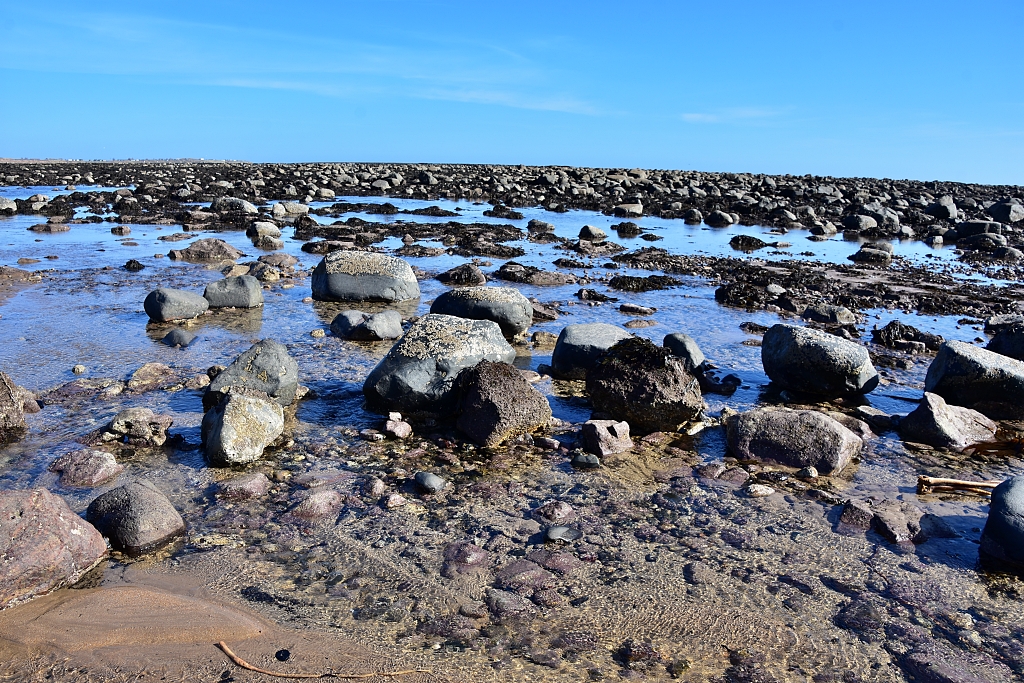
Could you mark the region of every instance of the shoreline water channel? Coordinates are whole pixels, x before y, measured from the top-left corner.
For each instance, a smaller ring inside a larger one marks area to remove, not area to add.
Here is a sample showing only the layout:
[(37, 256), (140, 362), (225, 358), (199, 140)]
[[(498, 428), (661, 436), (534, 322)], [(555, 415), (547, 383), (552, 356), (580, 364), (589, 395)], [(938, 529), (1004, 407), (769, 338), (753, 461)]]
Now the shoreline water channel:
[[(0, 491), (48, 489), (81, 516), (96, 497), (133, 481), (151, 481), (183, 517), (185, 534), (140, 556), (114, 551), (75, 585), (0, 611), (0, 676), (12, 680), (270, 680), (232, 665), (213, 645), (223, 639), (252, 664), (279, 672), (430, 670), (382, 680), (637, 681), (1012, 681), (1024, 675), (1023, 585), (1017, 575), (980, 564), (978, 548), (989, 507), (985, 496), (917, 493), (918, 475), (999, 481), (1020, 473), (1023, 424), (1002, 419), (996, 447), (957, 451), (900, 439), (895, 424), (918, 406), (936, 347), (907, 343), (885, 346), (872, 333), (896, 321), (947, 341), (986, 345), (985, 318), (1014, 313), (1020, 277), (1011, 261), (971, 260), (953, 242), (887, 239), (892, 255), (881, 264), (849, 260), (882, 239), (771, 221), (716, 227), (683, 219), (686, 196), (660, 215), (622, 215), (632, 187), (606, 207), (538, 204), (398, 193), (346, 181), (334, 192), (287, 198), (244, 193), (255, 214), (193, 188), (164, 208), (126, 211), (122, 203), (159, 195), (150, 178), (79, 170), (76, 189), (63, 189), (66, 179), (0, 168), (0, 198), (19, 201), (0, 222), (0, 369), (40, 404), (20, 438), (0, 447)], [(442, 419), (409, 419), (413, 434), (397, 439), (364, 401), (363, 383), (394, 343), (353, 341), (332, 334), (331, 323), (342, 310), (398, 311), (405, 331), (450, 289), (436, 276), (468, 263), (478, 266), (490, 286), (513, 286), (535, 304), (530, 330), (513, 341), (514, 365), (549, 402), (553, 420), (531, 436), (484, 449)], [(593, 408), (584, 382), (551, 378), (554, 340), (568, 324), (608, 323), (660, 347), (666, 335), (684, 331), (707, 358), (703, 416), (677, 432), (633, 432), (633, 449), (604, 456), (595, 470), (572, 466)], [(301, 399), (283, 409), (284, 431), (256, 462), (214, 468), (203, 451), (204, 394), (211, 378), (262, 339), (275, 339), (297, 363)], [(838, 415), (865, 446), (841, 472), (813, 477), (789, 467), (740, 459), (727, 448), (725, 422), (731, 414), (780, 405)], [(779, 322), (826, 331), (869, 350), (880, 385), (862, 398), (814, 399), (773, 388), (761, 364), (761, 336)], [(413, 267), (420, 298), (393, 303), (314, 301), (311, 271), (338, 244), (347, 249), (397, 256)], [(142, 303), (158, 287), (201, 293), (214, 281), (244, 273), (258, 276), (264, 304), (252, 309), (220, 308), (181, 322), (151, 322)], [(68, 486), (51, 465), (85, 445), (110, 452), (124, 471), (97, 486)], [(99, 435), (128, 408), (146, 408), (173, 420), (161, 445), (102, 440)], [(906, 510), (919, 533), (900, 539), (841, 521), (848, 499)], [(166, 255), (212, 237), (243, 253), (239, 258), (200, 261)], [(267, 487), (245, 498), (226, 495), (232, 479), (264, 474)], [(245, 231), (256, 220), (275, 224), (283, 234), (259, 249)], [(89, 193), (54, 222), (44, 205)], [(196, 335), (185, 348), (161, 341), (176, 328)], [(440, 476), (444, 488), (425, 489), (416, 472)], [(640, 292), (651, 275), (672, 278), (665, 287)], [(608, 238), (578, 239), (587, 224)], [(226, 180), (213, 166), (197, 176)], [(764, 298), (769, 281), (784, 293)]]

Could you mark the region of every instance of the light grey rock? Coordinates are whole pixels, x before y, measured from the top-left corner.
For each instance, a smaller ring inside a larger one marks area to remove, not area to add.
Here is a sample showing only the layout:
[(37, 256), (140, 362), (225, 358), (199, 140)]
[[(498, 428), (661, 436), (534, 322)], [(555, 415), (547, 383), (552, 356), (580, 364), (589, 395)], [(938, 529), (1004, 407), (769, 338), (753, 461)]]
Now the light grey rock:
[(0, 610), (19, 604), (75, 582), (107, 556), (107, 547), (100, 533), (71, 510), (63, 499), (41, 488), (26, 490), (0, 490), (0, 606)]
[(282, 407), (265, 393), (255, 390), (229, 387), (221, 401), (205, 413), (202, 424), (202, 439), (208, 461), (214, 466), (223, 467), (250, 463), (262, 457), (265, 448), (275, 441), (284, 431), (284, 416)]
[(1018, 475), (1004, 481), (992, 491), (989, 515), (981, 537), (980, 552), (983, 557), (987, 556), (1020, 568), (1024, 568), (1024, 475)]
[(942, 345), (928, 369), (925, 381), (925, 391), (940, 395), (949, 403), (974, 409), (993, 419), (1014, 419), (1024, 416), (1024, 362), (963, 342), (949, 341)]
[(298, 385), (298, 363), (289, 355), (286, 346), (270, 339), (263, 339), (243, 353), (229, 366), (218, 374), (212, 381), (203, 399), (204, 408), (209, 409), (221, 400), (228, 387), (250, 388), (263, 392), (283, 406), (289, 406), (294, 399)]
[(585, 379), (587, 371), (594, 367), (599, 357), (618, 342), (631, 336), (627, 331), (617, 326), (605, 323), (570, 324), (561, 331), (552, 354), (551, 364), (552, 374), (563, 379)]
[(837, 324), (844, 325), (856, 323), (856, 316), (847, 308), (842, 306), (825, 304), (815, 304), (817, 305), (808, 306), (800, 316), (805, 319), (828, 324)]
[(594, 226), (588, 225), (584, 225), (579, 232), (579, 237), (581, 240), (600, 241), (607, 239), (607, 233), (603, 230)]
[(263, 497), (268, 493), (271, 487), (271, 482), (263, 472), (256, 472), (236, 476), (217, 483), (217, 495), (222, 498), (230, 500), (250, 500)]
[(500, 327), (492, 321), (472, 320), (437, 314), (428, 314), (419, 319), (392, 348), (367, 377), (363, 389), (369, 405), (386, 410), (397, 410), (405, 414), (423, 413), (449, 416), (456, 409), (456, 377), (464, 369), (476, 366), (482, 360), (510, 363), (515, 359), (515, 351), (505, 340)]
[(312, 295), (314, 299), (324, 301), (401, 301), (418, 298), (421, 293), (415, 275), (407, 262), (396, 257), (377, 253), (340, 250), (327, 254), (312, 272)]
[(857, 214), (852, 214), (842, 218), (842, 224), (845, 229), (851, 230), (862, 231), (877, 228), (878, 224), (876, 220), (870, 216)]
[(726, 421), (727, 444), (734, 455), (741, 460), (751, 460), (797, 468), (812, 466), (825, 475), (837, 474), (850, 464), (853, 457), (859, 455), (863, 446), (862, 439), (837, 421), (820, 412), (782, 408), (760, 408), (746, 412), (729, 416)]
[(202, 296), (188, 291), (163, 288), (159, 288), (149, 293), (144, 302), (144, 310), (153, 322), (163, 322), (192, 319), (201, 315), (209, 309), (209, 302)]
[(689, 335), (685, 333), (680, 332), (668, 334), (664, 337), (662, 345), (674, 355), (682, 360), (688, 372), (692, 373), (696, 371), (706, 362), (706, 358), (695, 340)]
[(255, 221), (245, 234), (251, 238), (263, 237), (280, 238), (282, 235), (280, 228), (274, 223), (267, 221)]
[(121, 486), (103, 494), (91, 502), (85, 516), (102, 534), (110, 539), (111, 546), (134, 556), (142, 554), (158, 547), (178, 536), (184, 534), (185, 526), (183, 519), (168, 499), (151, 482), (143, 481)]
[(106, 440), (111, 440), (135, 446), (148, 447), (158, 447), (164, 445), (167, 440), (167, 432), (174, 420), (169, 416), (156, 414), (151, 409), (142, 407), (124, 409), (118, 413), (105, 428), (106, 432)]
[(1015, 223), (1024, 220), (1024, 205), (1022, 205), (1016, 200), (1012, 201), (1004, 200), (994, 204), (987, 209), (987, 213), (996, 220), (1005, 223)]
[(445, 479), (435, 474), (421, 470), (414, 475), (414, 480), (417, 488), (423, 493), (434, 494), (438, 493), (444, 489), (447, 483)]
[(533, 320), (533, 305), (519, 290), (512, 287), (484, 287), (464, 287), (445, 292), (436, 299), (431, 306), (430, 312), (440, 314), (478, 320), (490, 320), (498, 324), (506, 338), (511, 338), (523, 333), (529, 328)]
[(17, 212), (17, 204), (12, 200), (5, 198), (0, 198), (0, 213), (11, 215)]
[(926, 392), (920, 406), (899, 421), (899, 432), (904, 439), (943, 448), (950, 448), (960, 451), (974, 444), (993, 440), (997, 427), (996, 423), (977, 411), (958, 406), (948, 405), (942, 397), (935, 394)]
[(602, 457), (631, 450), (634, 445), (630, 437), (630, 431), (629, 424), (623, 421), (607, 420), (589, 420), (583, 424), (580, 433), (581, 446), (589, 453)]
[(340, 338), (362, 341), (376, 341), (396, 339), (402, 336), (402, 321), (401, 316), (397, 311), (389, 310), (370, 315), (361, 311), (353, 310), (347, 310), (337, 315), (331, 323), (331, 332)]
[(212, 202), (210, 207), (212, 211), (225, 212), (238, 212), (246, 214), (257, 214), (258, 210), (256, 206), (245, 200), (234, 197), (219, 197)]
[(718, 228), (727, 227), (735, 222), (731, 215), (720, 210), (713, 210), (703, 221), (709, 226)]
[(242, 276), (229, 277), (210, 283), (206, 288), (203, 296), (208, 301), (211, 308), (222, 308), (226, 307), (243, 308), (255, 308), (263, 305), (264, 301), (261, 284), (256, 278), (249, 275), (240, 275)]
[(878, 386), (878, 376), (866, 349), (855, 343), (814, 329), (776, 323), (764, 334), (761, 348), (762, 364), (768, 377), (782, 389), (825, 396), (842, 396), (868, 393)]

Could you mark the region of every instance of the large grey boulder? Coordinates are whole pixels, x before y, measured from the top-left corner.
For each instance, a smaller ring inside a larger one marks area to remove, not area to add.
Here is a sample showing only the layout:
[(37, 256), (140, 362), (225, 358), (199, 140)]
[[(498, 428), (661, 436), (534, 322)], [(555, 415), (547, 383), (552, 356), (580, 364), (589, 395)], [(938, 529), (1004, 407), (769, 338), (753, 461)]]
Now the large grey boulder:
[(943, 448), (951, 448), (959, 451), (977, 443), (993, 440), (997, 427), (996, 423), (977, 411), (958, 406), (949, 405), (941, 396), (926, 392), (920, 406), (899, 421), (899, 432), (904, 439)]
[(249, 275), (229, 277), (211, 283), (206, 287), (203, 296), (209, 303), (211, 308), (222, 308), (226, 307), (243, 308), (253, 308), (263, 305), (264, 301), (261, 284), (257, 278)]
[(459, 374), (459, 416), (456, 427), (483, 447), (495, 447), (508, 440), (533, 431), (547, 424), (551, 419), (552, 413), (547, 398), (535, 389), (522, 375), (519, 370), (509, 364), (485, 360)]
[(980, 552), (983, 556), (987, 556), (1024, 569), (1024, 475), (1018, 475), (1002, 482), (992, 492), (989, 515), (981, 537)]
[(402, 317), (397, 311), (387, 310), (372, 315), (356, 310), (348, 310), (339, 314), (333, 319), (330, 327), (333, 334), (339, 337), (359, 341), (377, 341), (400, 338), (402, 334)]
[(221, 401), (205, 413), (202, 424), (202, 441), (208, 461), (213, 465), (223, 467), (250, 463), (260, 458), (266, 448), (284, 432), (284, 415), (282, 407), (266, 394), (258, 390), (235, 387), (229, 387)]
[(131, 483), (106, 492), (91, 502), (87, 509), (86, 518), (105, 536), (109, 538), (112, 547), (132, 555), (139, 555), (157, 547), (184, 533), (185, 529), (184, 521), (168, 499), (149, 481)]
[(1005, 223), (1012, 223), (1024, 220), (1024, 206), (1017, 200), (1003, 200), (994, 204), (987, 209), (987, 213), (996, 220)]
[(815, 467), (822, 475), (837, 474), (849, 464), (852, 458), (861, 452), (864, 443), (860, 437), (834, 419), (820, 412), (782, 408), (761, 408), (730, 416), (726, 421), (727, 445), (739, 460), (753, 460), (796, 468)]
[(8, 375), (0, 371), (0, 444), (15, 441), (23, 435), (27, 427), (24, 417), (24, 395), (21, 390)]
[(855, 343), (818, 330), (790, 325), (776, 324), (765, 333), (762, 342), (761, 353), (764, 370), (773, 383), (785, 390), (827, 396), (842, 396), (868, 393), (877, 387), (878, 376), (866, 349)]
[(202, 296), (188, 291), (165, 288), (158, 288), (148, 294), (144, 302), (144, 310), (153, 322), (161, 322), (192, 319), (204, 314), (209, 308), (209, 301)]
[(627, 331), (617, 326), (605, 323), (570, 324), (561, 331), (552, 354), (551, 365), (553, 375), (563, 379), (585, 380), (587, 371), (594, 367), (598, 358), (618, 342), (631, 336)]
[(533, 318), (533, 307), (529, 300), (515, 288), (478, 286), (455, 289), (441, 294), (432, 304), (429, 312), (477, 320), (491, 320), (498, 324), (506, 338), (511, 338), (523, 333), (531, 326)]
[(640, 432), (677, 431), (681, 425), (699, 418), (703, 412), (704, 405), (699, 382), (688, 370), (686, 361), (673, 355), (669, 349), (655, 346), (651, 341), (641, 338), (629, 337), (616, 344), (598, 359), (586, 375), (586, 388), (595, 410), (606, 413), (619, 420), (624, 420)]
[(483, 360), (511, 363), (515, 357), (515, 351), (505, 339), (497, 323), (429, 313), (420, 318), (391, 349), (367, 377), (363, 390), (369, 404), (374, 408), (412, 414), (449, 415), (455, 411), (457, 397), (456, 386), (458, 375), (464, 369), (474, 367)]
[(289, 406), (294, 399), (298, 386), (298, 366), (283, 344), (270, 339), (263, 339), (243, 353), (229, 366), (218, 374), (211, 382), (203, 399), (204, 408), (208, 409), (220, 401), (229, 386), (254, 389), (265, 393), (282, 406)]
[(949, 403), (974, 409), (993, 419), (1011, 419), (1024, 416), (1024, 362), (963, 342), (951, 341), (943, 344), (929, 367), (925, 381), (925, 391), (940, 395)]
[(403, 260), (393, 256), (369, 252), (340, 250), (328, 253), (314, 269), (311, 283), (313, 299), (324, 301), (382, 301), (391, 302), (418, 298), (421, 294), (418, 283), (410, 265)]
[(0, 491), (0, 610), (13, 606), (75, 582), (107, 556), (107, 547), (100, 533), (71, 510), (63, 499), (44, 489)]

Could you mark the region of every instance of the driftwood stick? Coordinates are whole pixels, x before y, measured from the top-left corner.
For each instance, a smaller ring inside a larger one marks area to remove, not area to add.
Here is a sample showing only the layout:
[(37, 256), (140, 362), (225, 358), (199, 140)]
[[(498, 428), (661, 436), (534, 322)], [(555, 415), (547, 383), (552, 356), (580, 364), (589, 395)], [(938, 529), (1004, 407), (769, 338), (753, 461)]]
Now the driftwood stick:
[(393, 677), (418, 673), (430, 673), (430, 670), (415, 669), (387, 672), (378, 672), (358, 674), (341, 674), (333, 672), (328, 672), (316, 674), (290, 673), (279, 673), (263, 669), (250, 664), (234, 653), (225, 642), (221, 641), (216, 644), (233, 663), (241, 668), (273, 677), (291, 679), (308, 679), (327, 678), (350, 679), (367, 679), (377, 677)]
[(920, 475), (918, 479), (917, 489), (919, 493), (936, 492), (948, 492), (971, 493), (982, 495), (991, 495), (991, 490), (1002, 482), (993, 480), (983, 481), (973, 481), (931, 477)]

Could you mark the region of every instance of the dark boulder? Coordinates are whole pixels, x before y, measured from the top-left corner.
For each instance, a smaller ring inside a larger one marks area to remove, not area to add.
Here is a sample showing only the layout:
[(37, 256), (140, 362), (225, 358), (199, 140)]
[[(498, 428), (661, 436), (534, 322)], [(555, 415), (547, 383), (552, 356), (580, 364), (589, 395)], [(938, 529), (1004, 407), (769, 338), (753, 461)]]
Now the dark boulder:
[(868, 393), (878, 385), (878, 376), (866, 349), (855, 343), (818, 330), (790, 325), (776, 324), (764, 334), (761, 349), (762, 363), (768, 377), (782, 389), (825, 396), (842, 396)]
[(242, 276), (228, 277), (214, 282), (207, 285), (203, 296), (208, 301), (211, 308), (222, 308), (226, 307), (243, 308), (253, 308), (263, 305), (264, 299), (261, 285), (258, 279), (247, 274)]
[(997, 424), (976, 410), (948, 404), (941, 396), (926, 392), (920, 406), (899, 421), (899, 432), (904, 439), (941, 448), (949, 448), (960, 451), (974, 444), (993, 440), (997, 428)]
[(359, 341), (378, 341), (400, 338), (403, 332), (401, 315), (397, 311), (387, 310), (372, 315), (356, 310), (348, 310), (339, 314), (332, 320), (331, 327), (332, 333), (341, 338)]
[(461, 372), (459, 376), (459, 417), (456, 424), (457, 428), (482, 446), (493, 447), (524, 434), (530, 433), (547, 424), (551, 418), (551, 409), (547, 399), (531, 385), (515, 367), (505, 363), (484, 360), (474, 367)]
[(24, 416), (24, 395), (21, 390), (8, 375), (0, 371), (0, 444), (11, 442), (21, 438), (27, 428)]
[(135, 482), (106, 492), (91, 502), (87, 510), (86, 517), (102, 534), (110, 539), (112, 547), (132, 555), (139, 555), (156, 548), (185, 532), (185, 525), (180, 515), (168, 499), (151, 482)]
[(144, 302), (144, 310), (153, 322), (164, 322), (196, 318), (206, 312), (209, 308), (209, 301), (202, 296), (188, 291), (163, 288), (159, 288), (149, 293)]
[(599, 357), (618, 342), (631, 336), (628, 332), (617, 326), (605, 323), (572, 324), (564, 328), (559, 335), (551, 359), (552, 374), (562, 379), (585, 379), (587, 371), (594, 367)]
[(1024, 475), (1018, 475), (1004, 481), (992, 491), (989, 515), (982, 534), (980, 549), (981, 554), (1009, 564), (1024, 570)]
[(993, 419), (1014, 419), (1024, 416), (1024, 362), (959, 341), (950, 341), (943, 345), (929, 367), (925, 380), (925, 391), (940, 395), (949, 403), (974, 409)]
[(701, 417), (704, 405), (698, 380), (689, 372), (685, 361), (673, 355), (669, 349), (656, 346), (647, 339), (631, 337), (618, 342), (605, 353), (586, 374), (587, 391), (596, 410), (626, 421), (639, 432), (677, 431), (681, 425)]

